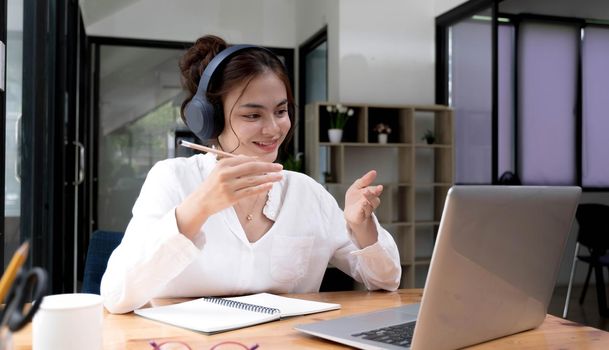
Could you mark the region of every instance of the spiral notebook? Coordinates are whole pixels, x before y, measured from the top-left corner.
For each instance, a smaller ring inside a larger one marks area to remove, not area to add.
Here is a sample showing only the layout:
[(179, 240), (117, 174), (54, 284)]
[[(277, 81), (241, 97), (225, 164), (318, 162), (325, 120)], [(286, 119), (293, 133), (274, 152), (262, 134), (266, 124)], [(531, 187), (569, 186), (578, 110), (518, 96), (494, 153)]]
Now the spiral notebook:
[(277, 320), (286, 317), (322, 312), (341, 308), (339, 304), (312, 301), (280, 296), (267, 293), (260, 293), (245, 296), (225, 298), (205, 297), (186, 302), (164, 306), (140, 309), (134, 311), (137, 315), (165, 323), (196, 331), (208, 333), (216, 333), (245, 327)]

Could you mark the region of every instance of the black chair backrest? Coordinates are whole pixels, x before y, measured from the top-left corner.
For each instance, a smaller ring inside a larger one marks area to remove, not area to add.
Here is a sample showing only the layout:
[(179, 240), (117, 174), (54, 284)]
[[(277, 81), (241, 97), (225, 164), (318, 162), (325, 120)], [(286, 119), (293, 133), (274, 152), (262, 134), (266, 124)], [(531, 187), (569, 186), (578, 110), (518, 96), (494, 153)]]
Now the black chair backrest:
[(609, 249), (609, 205), (591, 203), (587, 203), (585, 204), (579, 204), (576, 213), (576, 218), (579, 226), (578, 239), (579, 243), (589, 248), (594, 253), (602, 255)]
[(81, 292), (85, 293), (100, 294), (100, 285), (102, 277), (106, 269), (108, 260), (113, 251), (120, 243), (124, 235), (124, 232), (102, 231), (100, 230), (93, 233), (90, 240), (87, 253), (83, 280), (83, 284)]
[(499, 185), (522, 185), (521, 181), (517, 174), (514, 173), (510, 171), (505, 171), (500, 177), (498, 181)]

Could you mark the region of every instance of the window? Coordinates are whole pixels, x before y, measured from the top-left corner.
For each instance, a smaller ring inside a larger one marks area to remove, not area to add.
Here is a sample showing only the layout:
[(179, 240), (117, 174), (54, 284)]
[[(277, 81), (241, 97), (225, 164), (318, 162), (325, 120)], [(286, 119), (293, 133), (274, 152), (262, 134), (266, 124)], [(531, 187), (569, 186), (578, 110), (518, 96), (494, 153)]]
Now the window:
[(576, 183), (575, 142), (577, 83), (577, 64), (579, 27), (572, 25), (532, 22), (526, 21), (519, 25), (518, 52), (518, 106), (518, 141), (519, 176), (524, 184), (555, 185), (571, 185)]
[(609, 132), (609, 120), (606, 115), (609, 108), (609, 100), (606, 95), (609, 90), (609, 71), (606, 66), (609, 61), (609, 28), (591, 26), (584, 28), (584, 35), (582, 51), (582, 163), (582, 185), (588, 187), (609, 187), (609, 162), (607, 158), (607, 149), (609, 149), (609, 140), (607, 136)]
[(585, 188), (600, 190), (609, 190), (609, 163), (606, 159), (606, 150), (609, 146), (606, 136), (609, 131), (609, 123), (604, 115), (609, 105), (606, 94), (609, 89), (609, 72), (605, 68), (609, 55), (609, 24), (605, 21), (584, 19), (591, 13), (583, 11), (577, 19), (575, 13), (559, 15), (528, 14), (535, 11), (523, 4), (512, 1), (496, 2), (470, 1), (437, 18), (437, 103), (448, 104), (455, 109), (455, 163), (456, 182), (464, 184), (497, 183), (500, 176), (507, 171), (515, 172), (525, 185), (579, 185)]

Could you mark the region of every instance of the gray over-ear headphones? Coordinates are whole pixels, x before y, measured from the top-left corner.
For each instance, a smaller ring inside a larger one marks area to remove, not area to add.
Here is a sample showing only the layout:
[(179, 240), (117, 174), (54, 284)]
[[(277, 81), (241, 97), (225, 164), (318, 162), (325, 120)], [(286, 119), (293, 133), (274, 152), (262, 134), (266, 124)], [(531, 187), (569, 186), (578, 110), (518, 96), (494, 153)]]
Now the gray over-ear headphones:
[(218, 53), (210, 62), (206, 67), (200, 79), (196, 93), (184, 109), (184, 113), (187, 125), (194, 134), (204, 142), (210, 139), (214, 136), (214, 119), (215, 109), (212, 103), (207, 100), (206, 93), (210, 82), (216, 69), (228, 58), (239, 51), (252, 48), (261, 49), (270, 52), (268, 49), (257, 46), (244, 44), (242, 45), (234, 45), (227, 48)]

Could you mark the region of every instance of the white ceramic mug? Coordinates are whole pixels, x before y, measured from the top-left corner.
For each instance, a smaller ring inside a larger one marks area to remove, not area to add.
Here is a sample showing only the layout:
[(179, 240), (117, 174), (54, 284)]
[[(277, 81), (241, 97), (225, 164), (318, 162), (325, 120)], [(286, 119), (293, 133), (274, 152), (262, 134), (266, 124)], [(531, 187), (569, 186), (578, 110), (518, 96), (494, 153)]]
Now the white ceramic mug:
[(8, 327), (4, 326), (5, 327), (0, 328), (0, 350), (11, 350), (14, 348), (12, 338), (12, 334)]
[(84, 349), (91, 350), (102, 350), (103, 316), (103, 299), (100, 295), (80, 293), (69, 294), (48, 295), (44, 298), (40, 307), (33, 319), (33, 350), (80, 350)]

